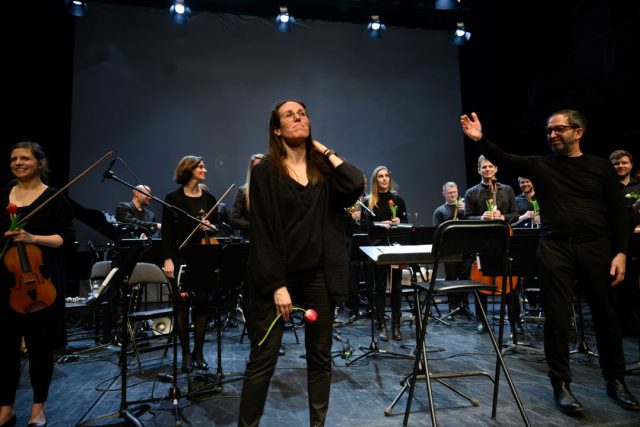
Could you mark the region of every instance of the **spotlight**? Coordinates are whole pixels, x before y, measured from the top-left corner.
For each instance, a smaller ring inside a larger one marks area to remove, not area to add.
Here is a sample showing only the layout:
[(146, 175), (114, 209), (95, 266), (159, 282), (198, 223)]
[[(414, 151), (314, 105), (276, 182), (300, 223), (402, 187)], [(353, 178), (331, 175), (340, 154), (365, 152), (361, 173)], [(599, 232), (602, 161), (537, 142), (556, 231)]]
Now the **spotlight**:
[(292, 25), (295, 25), (295, 18), (289, 14), (287, 7), (279, 7), (280, 12), (275, 19), (279, 32), (291, 32)]
[(453, 44), (457, 46), (465, 46), (469, 40), (471, 36), (470, 32), (466, 31), (465, 26), (463, 22), (457, 22), (457, 26), (453, 40)]
[(170, 15), (176, 24), (187, 24), (188, 20), (192, 13), (190, 8), (185, 4), (185, 0), (175, 0), (169, 9)]
[(386, 27), (380, 20), (379, 15), (371, 15), (371, 22), (368, 24), (367, 29), (369, 36), (373, 39), (382, 39), (382, 31), (386, 31)]
[(88, 7), (85, 1), (75, 0), (66, 0), (67, 8), (68, 13), (74, 16), (79, 17), (85, 17)]
[(462, 0), (436, 0), (435, 3), (435, 9), (438, 10), (457, 10), (461, 1)]

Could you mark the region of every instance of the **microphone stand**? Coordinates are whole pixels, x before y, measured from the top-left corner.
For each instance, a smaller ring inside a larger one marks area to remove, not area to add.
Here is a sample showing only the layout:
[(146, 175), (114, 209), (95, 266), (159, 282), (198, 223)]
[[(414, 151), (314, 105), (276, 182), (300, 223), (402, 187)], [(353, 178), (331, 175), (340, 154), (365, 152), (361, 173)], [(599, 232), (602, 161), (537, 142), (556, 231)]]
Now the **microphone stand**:
[[(142, 403), (153, 402), (161, 400), (170, 400), (173, 404), (176, 422), (176, 426), (181, 426), (182, 415), (178, 400), (183, 396), (177, 384), (178, 369), (177, 366), (177, 336), (175, 324), (172, 331), (173, 347), (172, 380), (172, 384), (166, 397), (146, 399), (137, 401), (130, 403)], [(195, 217), (178, 207), (170, 204), (127, 182), (115, 175), (111, 169), (112, 163), (109, 169), (103, 173), (103, 180), (110, 179), (119, 183), (135, 191), (137, 191), (149, 197), (153, 200), (170, 209), (172, 212), (181, 214), (195, 221), (208, 227), (211, 227), (198, 218)], [(177, 302), (177, 295), (178, 291), (176, 282), (174, 279), (172, 289), (172, 301), (174, 312)], [(126, 317), (126, 312), (122, 314)], [(173, 322), (175, 323), (175, 313)], [(126, 359), (126, 355), (123, 357)], [(126, 402), (123, 404), (126, 406)]]

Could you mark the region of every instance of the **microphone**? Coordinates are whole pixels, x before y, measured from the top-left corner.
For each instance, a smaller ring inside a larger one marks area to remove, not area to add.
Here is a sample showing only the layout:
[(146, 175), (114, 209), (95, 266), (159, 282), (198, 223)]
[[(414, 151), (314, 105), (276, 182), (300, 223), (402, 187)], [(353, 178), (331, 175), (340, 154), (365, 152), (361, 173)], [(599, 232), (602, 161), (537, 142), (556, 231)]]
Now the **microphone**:
[(101, 182), (101, 183), (105, 181), (106, 179), (111, 177), (113, 174), (111, 170), (118, 158), (116, 157), (112, 159), (107, 169), (103, 174), (103, 176)]
[(359, 200), (358, 198), (357, 203), (359, 203), (371, 217), (376, 217), (375, 213), (369, 208), (364, 204), (363, 204), (361, 200)]

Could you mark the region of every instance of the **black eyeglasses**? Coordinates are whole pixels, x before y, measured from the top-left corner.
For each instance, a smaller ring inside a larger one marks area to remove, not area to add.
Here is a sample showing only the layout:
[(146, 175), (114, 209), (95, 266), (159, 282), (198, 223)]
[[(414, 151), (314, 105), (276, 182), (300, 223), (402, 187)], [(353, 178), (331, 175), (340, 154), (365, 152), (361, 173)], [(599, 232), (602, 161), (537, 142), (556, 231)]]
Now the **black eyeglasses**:
[(574, 129), (578, 128), (577, 126), (565, 125), (561, 125), (559, 126), (555, 126), (546, 128), (545, 131), (546, 135), (551, 135), (552, 132), (556, 132), (556, 134), (558, 134), (563, 133), (569, 129)]

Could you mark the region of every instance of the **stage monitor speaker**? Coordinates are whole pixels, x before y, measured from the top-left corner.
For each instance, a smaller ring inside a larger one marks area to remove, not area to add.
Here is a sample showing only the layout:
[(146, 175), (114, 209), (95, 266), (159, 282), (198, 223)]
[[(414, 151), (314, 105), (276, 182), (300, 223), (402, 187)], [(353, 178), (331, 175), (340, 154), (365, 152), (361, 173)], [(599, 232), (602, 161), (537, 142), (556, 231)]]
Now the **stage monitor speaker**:
[(158, 336), (161, 335), (166, 335), (171, 333), (173, 328), (173, 320), (169, 317), (158, 317), (160, 318), (153, 319), (150, 324), (150, 327), (154, 335)]

